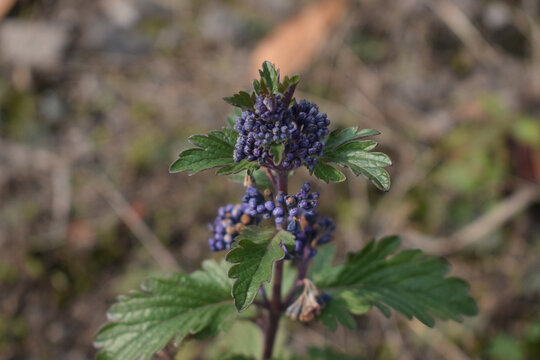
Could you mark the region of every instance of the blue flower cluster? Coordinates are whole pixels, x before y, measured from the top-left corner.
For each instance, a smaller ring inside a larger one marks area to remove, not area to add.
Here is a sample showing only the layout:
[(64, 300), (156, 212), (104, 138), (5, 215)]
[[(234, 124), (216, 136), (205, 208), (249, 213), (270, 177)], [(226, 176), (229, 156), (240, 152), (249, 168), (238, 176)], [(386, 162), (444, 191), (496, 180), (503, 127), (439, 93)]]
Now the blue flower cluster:
[(218, 215), (212, 224), (209, 224), (209, 229), (214, 235), (208, 240), (211, 251), (218, 251), (230, 249), (235, 237), (247, 226), (256, 223), (254, 218), (247, 214), (248, 205), (243, 203), (234, 205), (230, 204), (220, 207), (218, 211)]
[[(258, 96), (252, 110), (244, 110), (241, 116), (236, 119), (235, 128), (239, 135), (234, 152), (234, 160), (238, 162), (244, 159), (251, 161), (256, 161), (265, 166), (277, 166), (286, 170), (297, 168), (304, 164), (312, 170), (317, 162), (317, 156), (322, 156), (324, 148), (324, 138), (329, 132), (328, 128), (329, 122), (325, 113), (320, 113), (316, 104), (303, 100), (289, 108), (284, 102), (282, 96), (275, 94)], [(285, 144), (281, 164), (274, 164), (270, 151), (271, 144)]]
[(262, 165), (271, 161), (270, 148), (271, 143), (278, 144), (282, 143), (292, 136), (292, 132), (296, 129), (291, 117), (291, 113), (288, 108), (288, 104), (284, 104), (281, 97), (277, 94), (268, 96), (258, 96), (253, 110), (249, 110), (243, 111), (241, 116), (237, 118), (234, 128), (239, 134), (233, 157), (237, 163), (246, 157), (248, 161), (257, 161)]
[[(319, 109), (317, 105), (302, 99), (300, 102), (295, 104), (291, 109), (292, 115), (300, 130), (297, 136), (295, 136), (294, 141), (288, 143), (285, 150), (286, 158), (284, 162), (292, 162), (295, 164), (302, 160), (306, 166), (311, 170), (316, 166), (318, 159), (316, 156), (323, 156), (324, 144), (323, 139), (327, 136), (329, 132), (328, 128), (329, 122), (325, 113), (319, 113)], [(294, 165), (292, 168), (299, 167)]]
[(246, 213), (254, 217), (259, 217), (265, 220), (270, 219), (275, 208), (275, 203), (271, 200), (265, 201), (265, 197), (254, 187), (247, 187), (246, 192), (242, 199), (243, 203), (248, 205)]
[(315, 256), (316, 252), (315, 247), (327, 243), (331, 241), (333, 232), (336, 227), (334, 222), (329, 218), (319, 217), (318, 213), (314, 212), (305, 212), (304, 214), (291, 220), (288, 225), (288, 230), (295, 235), (295, 249), (292, 251), (288, 251), (286, 257), (289, 258), (300, 258), (304, 256), (304, 253), (306, 246), (309, 251), (309, 258)]
[(247, 187), (246, 192), (242, 199), (242, 203), (237, 205), (230, 204), (219, 209), (218, 216), (210, 226), (210, 229), (213, 233), (213, 237), (208, 240), (212, 251), (229, 250), (235, 237), (246, 225), (257, 224), (262, 220), (268, 220), (273, 217), (276, 224), (287, 224), (287, 230), (295, 235), (296, 249), (287, 252), (287, 259), (304, 257), (304, 248), (308, 245), (311, 257), (316, 254), (315, 246), (330, 242), (335, 226), (334, 222), (328, 218), (321, 218), (316, 211), (319, 196), (318, 192), (310, 192), (310, 183), (305, 183), (296, 195), (288, 195), (281, 192), (274, 197), (270, 191), (265, 191), (264, 195), (254, 187)]

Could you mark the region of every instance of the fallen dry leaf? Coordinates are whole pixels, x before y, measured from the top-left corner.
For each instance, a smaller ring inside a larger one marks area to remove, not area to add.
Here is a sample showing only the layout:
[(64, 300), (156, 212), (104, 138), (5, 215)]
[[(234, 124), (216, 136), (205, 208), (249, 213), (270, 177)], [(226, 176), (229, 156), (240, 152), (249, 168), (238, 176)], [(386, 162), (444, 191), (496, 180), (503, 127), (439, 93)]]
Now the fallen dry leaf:
[(281, 69), (282, 74), (293, 74), (307, 66), (325, 43), (332, 28), (342, 17), (347, 4), (347, 0), (322, 0), (305, 8), (297, 15), (281, 24), (258, 44), (251, 55), (250, 64), (250, 74), (256, 76), (263, 61), (268, 60)]

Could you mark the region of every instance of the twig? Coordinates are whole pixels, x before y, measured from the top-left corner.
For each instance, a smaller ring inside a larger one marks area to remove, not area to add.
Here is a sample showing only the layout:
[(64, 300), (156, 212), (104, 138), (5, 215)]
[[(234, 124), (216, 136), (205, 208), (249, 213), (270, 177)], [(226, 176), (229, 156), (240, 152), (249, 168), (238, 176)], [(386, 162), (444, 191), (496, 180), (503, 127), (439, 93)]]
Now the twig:
[(428, 0), (424, 2), (455, 34), (463, 43), (470, 53), (479, 61), (485, 64), (491, 64), (497, 59), (498, 55), (494, 48), (490, 46), (480, 33), (457, 5), (448, 0)]
[(530, 70), (531, 78), (531, 86), (533, 91), (533, 95), (536, 96), (540, 95), (540, 25), (536, 17), (532, 14), (537, 14), (539, 7), (538, 2), (534, 0), (523, 0), (524, 12), (523, 10), (524, 17), (529, 25), (531, 54)]
[(540, 197), (540, 186), (535, 184), (530, 184), (520, 188), (513, 194), (488, 212), (483, 215), (451, 236), (450, 240), (456, 248), (462, 248), (484, 237), (497, 228), (505, 223)]
[(55, 165), (51, 174), (52, 191), (53, 195), (52, 200), (52, 213), (51, 232), (57, 239), (64, 239), (67, 234), (67, 230), (69, 222), (69, 215), (71, 207), (71, 171), (68, 163), (63, 161), (56, 161)]
[(527, 184), (518, 189), (510, 196), (501, 202), (489, 211), (447, 238), (432, 238), (415, 233), (410, 231), (406, 232), (406, 240), (414, 244), (421, 242), (421, 247), (430, 253), (435, 254), (442, 255), (458, 251), (480, 240), (501, 226), (540, 198), (540, 185), (534, 184)]
[(161, 243), (156, 236), (130, 205), (125, 198), (114, 186), (114, 185), (103, 177), (99, 178), (94, 178), (98, 190), (116, 213), (124, 222), (133, 233), (139, 240), (143, 246), (161, 267), (163, 269), (167, 271), (179, 271), (180, 267), (174, 258)]
[(275, 178), (272, 172), (273, 171), (266, 167), (263, 167), (263, 169), (266, 173), (274, 188), (274, 191), (276, 191), (276, 188), (277, 186)]

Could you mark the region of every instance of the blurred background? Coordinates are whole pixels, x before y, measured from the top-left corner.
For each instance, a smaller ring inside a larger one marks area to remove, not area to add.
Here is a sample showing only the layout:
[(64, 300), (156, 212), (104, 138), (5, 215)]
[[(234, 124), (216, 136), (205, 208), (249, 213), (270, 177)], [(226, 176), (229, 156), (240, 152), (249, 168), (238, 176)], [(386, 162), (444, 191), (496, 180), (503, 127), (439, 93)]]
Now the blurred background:
[[(358, 319), (358, 330), (329, 333), (320, 325), (307, 327), (284, 320), (280, 353), (305, 355), (310, 346), (323, 346), (356, 359), (478, 359), (526, 360), (540, 357), (540, 5), (537, 0), (324, 0), (320, 1), (190, 0), (1, 0), (0, 5), (0, 279), (0, 359), (91, 359), (96, 355), (91, 342), (115, 296), (137, 286), (146, 277), (178, 269), (194, 271), (205, 257), (223, 258), (209, 252), (207, 227), (221, 204), (239, 201), (243, 187), (207, 172), (189, 178), (186, 174), (168, 175), (168, 167), (180, 151), (188, 147), (187, 136), (223, 126), (231, 108), (221, 99), (249, 86), (263, 59), (271, 60), (286, 74), (302, 74), (296, 97), (316, 101), (335, 127), (357, 126), (381, 130), (379, 149), (391, 154), (393, 188), (382, 194), (364, 179), (351, 176), (347, 182), (327, 186), (312, 178), (312, 183), (321, 193), (321, 213), (336, 217), (339, 256), (362, 247), (370, 238), (401, 233), (404, 248), (418, 247), (435, 256), (444, 256), (452, 266), (452, 274), (467, 279), (480, 309), (479, 315), (460, 324), (439, 321), (433, 330), (399, 315), (387, 319), (375, 310)], [(233, 342), (231, 336), (205, 343), (185, 342), (178, 359), (212, 359)], [(260, 341), (256, 328), (235, 329), (234, 337), (257, 347)], [(295, 190), (309, 175), (303, 170), (291, 186)]]

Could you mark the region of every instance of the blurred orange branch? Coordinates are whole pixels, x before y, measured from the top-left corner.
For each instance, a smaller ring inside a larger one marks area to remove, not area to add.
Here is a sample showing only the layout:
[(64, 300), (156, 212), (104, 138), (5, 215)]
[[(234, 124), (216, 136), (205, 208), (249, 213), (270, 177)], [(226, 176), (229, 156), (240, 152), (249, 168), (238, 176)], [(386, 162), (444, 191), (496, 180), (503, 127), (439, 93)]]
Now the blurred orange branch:
[(347, 0), (322, 0), (305, 8), (296, 16), (279, 25), (257, 45), (252, 54), (250, 62), (250, 75), (258, 75), (257, 71), (263, 61), (267, 60), (273, 63), (281, 70), (282, 74), (293, 74), (308, 65), (324, 44), (332, 28), (341, 18), (345, 11), (347, 4)]
[(0, 19), (3, 19), (9, 12), (16, 2), (16, 0), (0, 0)]

